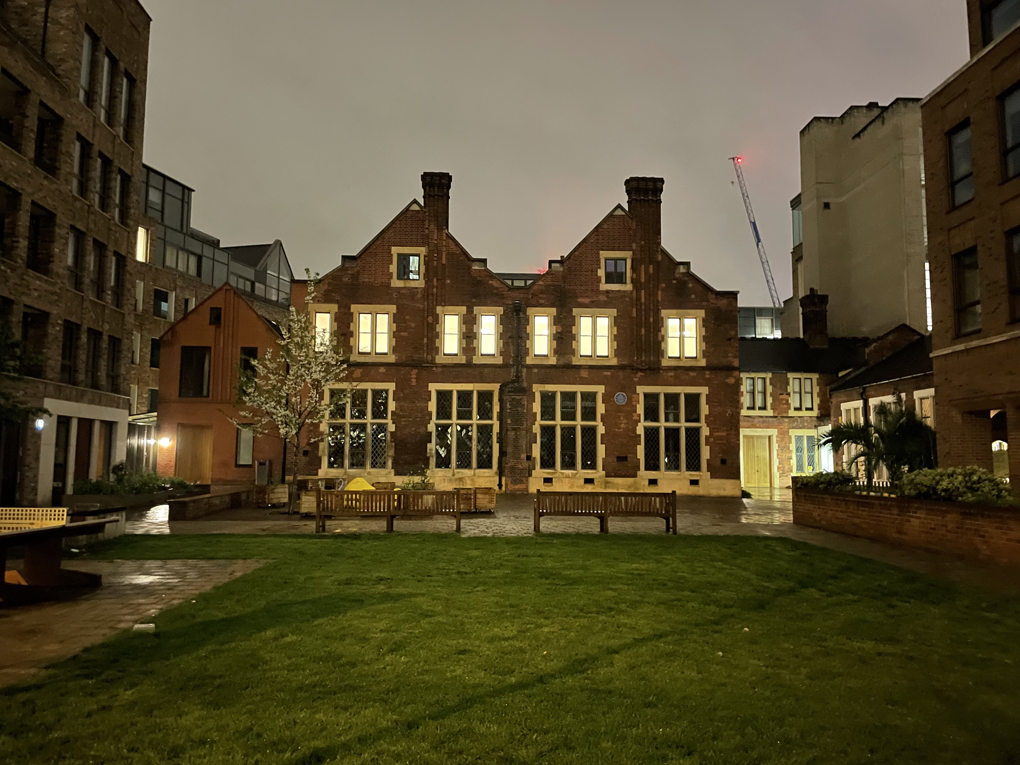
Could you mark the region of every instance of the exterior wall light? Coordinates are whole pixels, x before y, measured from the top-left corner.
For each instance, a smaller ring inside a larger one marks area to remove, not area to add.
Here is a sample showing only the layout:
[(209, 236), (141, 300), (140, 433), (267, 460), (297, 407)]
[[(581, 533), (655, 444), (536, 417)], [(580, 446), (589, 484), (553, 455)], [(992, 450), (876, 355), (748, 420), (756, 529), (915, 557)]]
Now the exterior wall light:
[(40, 433), (45, 427), (45, 421), (42, 417), (35, 420), (35, 429)]
[(170, 446), (171, 440), (169, 437), (163, 437), (159, 439), (159, 447), (166, 448)]

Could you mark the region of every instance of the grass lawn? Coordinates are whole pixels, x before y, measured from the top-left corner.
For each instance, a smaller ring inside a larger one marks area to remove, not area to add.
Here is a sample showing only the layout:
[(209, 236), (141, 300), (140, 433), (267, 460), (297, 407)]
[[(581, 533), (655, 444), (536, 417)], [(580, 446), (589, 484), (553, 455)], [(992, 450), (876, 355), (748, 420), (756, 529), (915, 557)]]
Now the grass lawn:
[(711, 537), (561, 536), (515, 539), (472, 539), (430, 534), (352, 537), (126, 537), (93, 552), (101, 558), (262, 558), (270, 565), (157, 617), (158, 636), (125, 633), (47, 671), (31, 685), (0, 690), (0, 763), (222, 763), (307, 765), (311, 763), (717, 763), (728, 765), (775, 763), (1020, 763), (1020, 600), (934, 582), (909, 572), (785, 540)]

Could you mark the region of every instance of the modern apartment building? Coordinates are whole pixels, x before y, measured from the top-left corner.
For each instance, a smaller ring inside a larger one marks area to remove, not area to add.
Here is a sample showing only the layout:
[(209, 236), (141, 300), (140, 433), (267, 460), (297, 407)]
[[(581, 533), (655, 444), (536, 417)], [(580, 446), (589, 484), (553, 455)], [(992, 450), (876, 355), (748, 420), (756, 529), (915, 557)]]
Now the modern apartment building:
[(899, 98), (885, 107), (876, 103), (850, 107), (840, 118), (816, 117), (801, 132), (801, 193), (792, 201), (793, 229), (792, 271), (794, 295), (786, 305), (782, 329), (785, 337), (801, 336), (800, 300), (812, 290), (829, 296), (829, 329), (834, 337), (879, 337), (902, 323), (924, 332), (928, 329), (925, 256), (924, 162), (922, 157), (920, 100)]
[(135, 191), (143, 176), (142, 147), (150, 17), (136, 0), (97, 0), (87, 3), (70, 0), (8, 0), (0, 5), (0, 311), (27, 348), (21, 392), (30, 403), (47, 408), (51, 415), (32, 422), (2, 424), (0, 503), (40, 505), (58, 504), (76, 479), (95, 477), (125, 458), (129, 401), (126, 377), (131, 351), (135, 239), (141, 212)]
[(927, 204), (934, 327), (932, 337), (940, 466), (977, 465), (991, 470), (1008, 448), (1008, 472), (1015, 492), (1020, 492), (1020, 27), (1020, 4), (1012, 0), (967, 0), (971, 60), (926, 98), (922, 105), (927, 176)]
[(676, 491), (685, 494), (739, 495), (737, 293), (717, 291), (694, 275), (688, 262), (674, 259), (661, 245), (661, 178), (632, 178), (626, 182), (628, 207), (617, 206), (564, 258), (552, 261), (544, 275), (513, 275), (505, 280), (467, 253), (449, 231), (451, 175), (427, 172), (423, 176), (424, 202), (413, 201), (356, 256), (347, 256), (319, 284), (315, 324), (335, 334), (352, 361), (348, 378), (337, 383), (349, 398), (328, 424), (325, 443), (309, 448), (302, 474), (397, 481), (428, 468), (438, 487), (493, 486), (510, 492), (587, 489)]

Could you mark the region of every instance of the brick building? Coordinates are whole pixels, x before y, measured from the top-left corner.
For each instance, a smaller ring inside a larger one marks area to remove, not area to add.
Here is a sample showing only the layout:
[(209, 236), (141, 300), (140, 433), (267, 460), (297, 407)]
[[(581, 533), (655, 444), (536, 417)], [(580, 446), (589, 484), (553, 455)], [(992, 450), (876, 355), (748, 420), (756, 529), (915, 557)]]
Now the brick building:
[(1010, 0), (968, 0), (971, 60), (923, 101), (922, 107), (927, 184), (927, 202), (934, 325), (932, 338), (940, 466), (976, 465), (992, 470), (994, 465), (993, 443), (1000, 449), (1008, 443), (1008, 470), (1015, 493), (1020, 491), (1020, 227), (1020, 29), (1020, 5)]
[(349, 404), (339, 407), (321, 449), (309, 449), (304, 474), (398, 481), (428, 467), (438, 487), (492, 486), (511, 492), (596, 489), (676, 491), (685, 494), (739, 495), (737, 294), (717, 291), (695, 276), (688, 263), (675, 260), (661, 247), (661, 179), (633, 178), (627, 181), (628, 207), (616, 206), (568, 256), (551, 262), (546, 274), (498, 276), (466, 252), (448, 230), (451, 176), (441, 173), (423, 174), (424, 203), (413, 201), (356, 256), (344, 257), (339, 267), (322, 278), (317, 305), (311, 306), (317, 325), (334, 332), (351, 359)]
[(132, 326), (130, 286), (136, 277), (132, 254), (139, 217), (135, 185), (142, 176), (142, 146), (150, 18), (136, 0), (55, 1), (9, 0), (0, 6), (0, 182), (0, 311), (29, 349), (22, 389), (30, 403), (46, 407), (53, 414), (39, 422), (3, 425), (1, 502), (48, 505), (60, 501), (75, 479), (98, 476), (126, 455), (125, 439), (129, 408), (125, 372), (129, 362)]

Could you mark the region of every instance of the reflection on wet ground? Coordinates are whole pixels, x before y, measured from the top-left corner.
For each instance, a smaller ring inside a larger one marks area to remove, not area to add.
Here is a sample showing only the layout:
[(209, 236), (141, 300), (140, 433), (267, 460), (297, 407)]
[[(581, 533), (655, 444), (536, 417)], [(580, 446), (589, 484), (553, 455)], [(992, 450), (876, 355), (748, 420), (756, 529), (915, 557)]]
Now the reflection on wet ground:
[(132, 510), (127, 513), (126, 534), (169, 534), (169, 505), (164, 504), (141, 510)]

